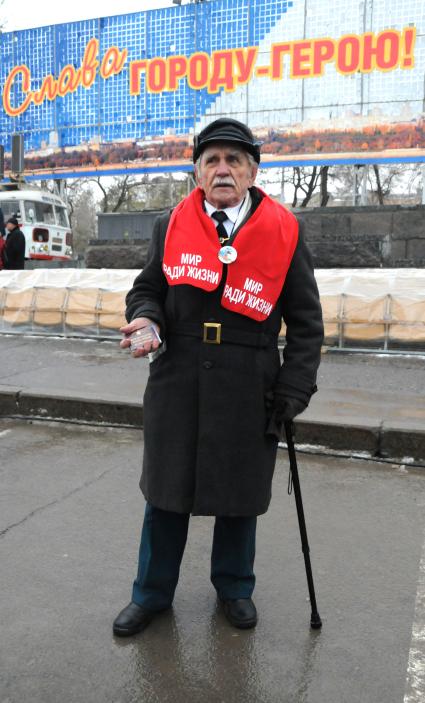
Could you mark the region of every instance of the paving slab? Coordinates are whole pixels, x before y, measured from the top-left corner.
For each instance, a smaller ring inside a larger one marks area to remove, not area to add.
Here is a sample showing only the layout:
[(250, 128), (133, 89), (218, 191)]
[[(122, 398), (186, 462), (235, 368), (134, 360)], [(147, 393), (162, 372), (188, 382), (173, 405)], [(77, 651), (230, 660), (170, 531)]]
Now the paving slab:
[[(119, 347), (118, 341), (67, 339), (14, 335), (0, 335), (0, 414), (53, 418), (141, 427), (143, 423), (142, 400), (149, 373), (149, 362), (145, 359), (134, 359)], [(335, 449), (368, 451), (371, 455), (397, 457), (411, 456), (415, 461), (425, 463), (425, 357), (410, 355), (391, 356), (372, 353), (349, 354), (328, 352), (323, 354), (318, 376), (319, 392), (312, 397), (309, 407), (297, 420), (299, 442), (322, 445)]]
[[(142, 431), (0, 419), (0, 548), (1, 578), (0, 703), (291, 703), (415, 703), (425, 698), (423, 649), (421, 669), (411, 655), (419, 643), (412, 638), (419, 623), (419, 590), (425, 523), (424, 472), (396, 465), (379, 467), (367, 461), (299, 455), (299, 466), (318, 603), (324, 626), (320, 632), (309, 629), (309, 604), (293, 495), (287, 496), (288, 455), (280, 449), (269, 512), (259, 519), (256, 564), (257, 586), (254, 595), (260, 618), (257, 629), (245, 632), (232, 629), (224, 618), (208, 578), (213, 518), (193, 517), (173, 609), (163, 615), (142, 634), (125, 640), (112, 637), (112, 619), (129, 600), (135, 571), (144, 502), (138, 487), (143, 439)], [(409, 661), (415, 662), (415, 680), (409, 674)]]

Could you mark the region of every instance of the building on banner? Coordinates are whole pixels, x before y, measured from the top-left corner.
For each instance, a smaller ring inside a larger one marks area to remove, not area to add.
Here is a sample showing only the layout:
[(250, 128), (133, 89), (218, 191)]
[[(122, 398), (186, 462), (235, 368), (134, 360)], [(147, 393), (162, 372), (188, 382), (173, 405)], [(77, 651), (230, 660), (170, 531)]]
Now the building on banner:
[(0, 141), (9, 153), (12, 133), (24, 134), (27, 175), (66, 177), (83, 174), (191, 170), (191, 136), (217, 117), (230, 116), (248, 123), (262, 143), (263, 166), (278, 166), (299, 164), (425, 162), (425, 4), (424, 0), (237, 0), (212, 0), (161, 9), (5, 33), (0, 36), (1, 50), (0, 82), (2, 97), (0, 116)]

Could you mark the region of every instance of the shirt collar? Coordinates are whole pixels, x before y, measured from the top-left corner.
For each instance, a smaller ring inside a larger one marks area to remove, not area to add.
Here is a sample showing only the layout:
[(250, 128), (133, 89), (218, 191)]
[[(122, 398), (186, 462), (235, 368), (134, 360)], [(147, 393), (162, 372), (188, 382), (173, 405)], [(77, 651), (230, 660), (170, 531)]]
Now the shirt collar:
[[(233, 224), (236, 222), (243, 200), (242, 199), (239, 203), (234, 206), (227, 208), (221, 210), (226, 213), (227, 217)], [(218, 209), (212, 205), (205, 199), (204, 202), (206, 213), (211, 217), (212, 213)]]

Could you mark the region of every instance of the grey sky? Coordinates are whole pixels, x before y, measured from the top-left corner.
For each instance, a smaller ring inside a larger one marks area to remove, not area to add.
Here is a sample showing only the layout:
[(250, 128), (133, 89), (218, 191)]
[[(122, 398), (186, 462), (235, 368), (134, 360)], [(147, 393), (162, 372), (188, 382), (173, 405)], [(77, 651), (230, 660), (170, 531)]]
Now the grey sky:
[(48, 0), (39, 0), (35, 2), (27, 0), (5, 0), (0, 8), (0, 18), (4, 25), (4, 31), (10, 31), (86, 19), (134, 12), (172, 6), (172, 0), (122, 0), (118, 3), (112, 0), (90, 0), (89, 4), (86, 0), (72, 0), (72, 2), (52, 2)]

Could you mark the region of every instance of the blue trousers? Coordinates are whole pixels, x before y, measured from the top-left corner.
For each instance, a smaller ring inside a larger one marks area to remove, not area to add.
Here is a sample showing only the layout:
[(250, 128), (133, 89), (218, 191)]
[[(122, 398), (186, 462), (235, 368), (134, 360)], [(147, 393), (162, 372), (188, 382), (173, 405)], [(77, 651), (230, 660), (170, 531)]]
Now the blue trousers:
[[(133, 584), (132, 601), (149, 610), (161, 610), (171, 606), (179, 576), (180, 566), (186, 543), (190, 515), (161, 510), (147, 503), (146, 507), (140, 545), (137, 577)], [(251, 517), (216, 517), (211, 558), (211, 580), (221, 600), (251, 597), (255, 584), (255, 576), (253, 570), (255, 554), (256, 516)]]

